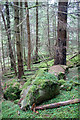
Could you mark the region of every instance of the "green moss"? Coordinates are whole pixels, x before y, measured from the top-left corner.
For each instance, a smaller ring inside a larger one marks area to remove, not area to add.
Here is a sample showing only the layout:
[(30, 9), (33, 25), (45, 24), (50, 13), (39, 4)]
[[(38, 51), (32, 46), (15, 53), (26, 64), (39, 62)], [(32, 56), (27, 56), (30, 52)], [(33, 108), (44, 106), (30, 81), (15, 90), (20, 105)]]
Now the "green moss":
[(8, 85), (12, 85), (16, 82), (18, 81), (15, 79), (13, 79), (4, 83)]
[(18, 87), (14, 87), (10, 86), (11, 87), (8, 87), (4, 93), (4, 97), (8, 100), (8, 99), (11, 100), (15, 100), (20, 98), (20, 94), (21, 90), (20, 91)]
[(34, 78), (35, 80), (35, 75), (33, 75), (33, 76), (28, 78), (27, 81), (28, 82), (24, 82), (26, 83), (22, 86), (21, 90), (26, 89), (31, 83)]
[(21, 83), (17, 82), (18, 81), (14, 79), (14, 80), (9, 81), (5, 83), (3, 88), (5, 88), (7, 85), (7, 89), (5, 91), (4, 89), (4, 94), (5, 98), (11, 100), (15, 100), (19, 98), (20, 98), (20, 94), (21, 90), (18, 88), (20, 88), (20, 84)]
[(72, 80), (70, 80), (70, 83), (74, 83), (74, 81)]
[(42, 62), (40, 63), (39, 68), (47, 68), (51, 66), (53, 66), (54, 62), (54, 58), (53, 60)]
[(39, 69), (35, 75), (35, 79), (32, 80), (32, 82), (28, 80), (25, 84), (23, 88), (23, 92), (22, 90), (21, 95), (22, 95), (26, 86), (26, 90), (27, 92), (27, 88), (30, 86), (29, 90), (26, 96), (26, 103), (24, 99), (22, 105), (23, 106), (24, 106), (24, 102), (27, 107), (28, 105), (30, 105), (28, 106), (33, 105), (31, 104), (35, 102), (36, 104), (41, 102), (47, 99), (49, 99), (58, 94), (59, 93), (59, 89), (58, 80), (56, 76), (51, 74), (47, 72), (45, 72), (45, 69)]
[(67, 82), (63, 79), (61, 79), (57, 82), (61, 85), (62, 85)]
[(64, 83), (61, 89), (68, 91), (70, 91), (72, 89), (73, 85), (74, 84), (66, 83), (68, 82)]
[(16, 81), (18, 80), (17, 79), (14, 79), (10, 80), (6, 82), (5, 83), (3, 87), (3, 90), (7, 85), (7, 87), (11, 86), (20, 87), (20, 83)]
[(71, 66), (77, 65), (76, 66), (80, 65), (80, 55), (77, 55), (77, 56), (69, 60), (69, 66), (68, 64), (69, 68)]
[[(39, 114), (37, 114), (31, 111), (32, 110), (27, 110), (26, 112), (21, 110), (17, 104), (16, 105), (12, 102), (8, 101), (3, 101), (2, 106), (2, 118), (8, 118), (6, 119), (15, 118), (17, 119), (18, 118), (22, 119), (20, 118), (26, 118), (24, 119), (30, 118), (35, 119), (36, 117), (36, 119), (40, 118), (45, 119), (50, 118), (48, 119), (56, 117), (54, 118), (62, 118), (60, 119), (65, 118), (74, 118), (72, 119), (77, 118), (75, 119), (79, 118), (79, 107), (80, 103), (74, 104), (72, 104), (64, 106), (57, 108), (42, 110), (38, 110)], [(78, 95), (78, 91), (75, 89), (78, 89), (77, 85), (76, 88), (74, 85), (74, 88), (70, 91), (65, 91), (61, 90), (61, 94), (60, 94), (56, 97), (43, 103), (43, 105), (46, 104), (56, 103), (59, 102), (69, 100), (74, 96), (74, 100), (75, 99), (79, 97)], [(20, 115), (18, 115), (17, 111), (21, 112), (20, 113)]]
[[(39, 114), (37, 114), (31, 111), (32, 110), (27, 110), (26, 112), (22, 111), (16, 103), (16, 105), (12, 102), (8, 101), (4, 100), (6, 101), (3, 101), (2, 106), (2, 118), (6, 118), (8, 119), (13, 118), (17, 119), (18, 118), (22, 119), (20, 118), (26, 118), (24, 119), (31, 118), (31, 119), (40, 118), (45, 119), (50, 118), (48, 119), (53, 118), (74, 118), (72, 119), (77, 118), (75, 119), (79, 118), (79, 107), (80, 103), (67, 105), (65, 106), (59, 107), (61, 108), (56, 108), (44, 110), (38, 110)], [(60, 90), (60, 94), (58, 95), (54, 98), (50, 100), (48, 100), (42, 103), (42, 105), (48, 104), (55, 103), (63, 101), (69, 100), (73, 98), (75, 98), (73, 99), (79, 98), (78, 84), (75, 84), (75, 82), (78, 83), (78, 77), (75, 77), (71, 78), (65, 81), (69, 86), (70, 83), (70, 85), (72, 84), (73, 85), (71, 90), (70, 91), (68, 90), (69, 91), (65, 90)], [(36, 78), (37, 74), (33, 76), (33, 78), (28, 79), (28, 80), (25, 84), (25, 88), (29, 87), (27, 86), (30, 85), (33, 80), (34, 80), (35, 83), (35, 78)], [(13, 86), (16, 81), (17, 83), (17, 80), (13, 80), (12, 82)], [(33, 87), (32, 86), (31, 90), (34, 91), (35, 91), (35, 88)], [(20, 113), (20, 115), (18, 115), (17, 111), (21, 112)], [(38, 86), (39, 82), (41, 85), (40, 81), (36, 83)], [(38, 78), (41, 76), (39, 76), (40, 74), (40, 72), (38, 76), (37, 78), (39, 80)], [(15, 100), (15, 103), (19, 102), (17, 101), (19, 100)], [(35, 94), (33, 91), (32, 93), (32, 95)], [(64, 82), (63, 80), (62, 84), (63, 86)], [(11, 84), (11, 82), (10, 80), (8, 83), (8, 85), (10, 81)], [(37, 97), (40, 97), (38, 96), (37, 95), (37, 93), (36, 96)], [(5, 87), (7, 83), (8, 82), (6, 82)], [(75, 75), (77, 74), (72, 73)], [(72, 77), (71, 73), (70, 76)], [(48, 78), (51, 76), (46, 77)], [(42, 78), (43, 77), (39, 78), (42, 79)], [(46, 89), (48, 89), (47, 86)], [(36, 86), (35, 84), (33, 85)], [(30, 102), (29, 100), (28, 102)], [(35, 97), (34, 98), (35, 100)]]
[(48, 67), (46, 63), (45, 62), (41, 62), (43, 63), (40, 63), (39, 68), (44, 68)]
[[(42, 84), (44, 84), (44, 82), (47, 80), (48, 81), (49, 80), (55, 81), (56, 84), (58, 80), (57, 80), (57, 77), (55, 75), (53, 75), (47, 72), (45, 72), (47, 70), (46, 68), (41, 68), (35, 73), (35, 75), (32, 76), (31, 78), (27, 80), (27, 82), (23, 86), (22, 89), (27, 88), (31, 84), (31, 81), (33, 81), (34, 80), (34, 85), (38, 86), (37, 85), (41, 85), (42, 86)], [(42, 84), (41, 83), (42, 83)]]
[(9, 71), (9, 72), (2, 74), (5, 76), (11, 75), (16, 73), (13, 71)]
[(20, 99), (18, 99), (13, 101), (15, 102), (13, 103), (17, 104), (18, 104), (18, 103)]
[(64, 79), (65, 78), (65, 74), (60, 72), (58, 76), (59, 81), (60, 79)]
[(53, 66), (54, 62), (54, 59), (53, 59), (49, 61), (48, 60), (48, 64), (50, 67)]
[(75, 87), (77, 85), (79, 85), (80, 87), (80, 83), (78, 82), (74, 82)]

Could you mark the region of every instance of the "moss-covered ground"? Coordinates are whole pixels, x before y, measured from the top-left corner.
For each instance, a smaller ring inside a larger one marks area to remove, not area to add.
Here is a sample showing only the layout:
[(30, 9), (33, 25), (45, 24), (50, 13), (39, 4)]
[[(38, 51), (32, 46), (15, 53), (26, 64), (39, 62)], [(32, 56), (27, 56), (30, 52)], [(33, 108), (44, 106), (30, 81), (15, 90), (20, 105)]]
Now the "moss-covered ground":
[[(57, 108), (41, 110), (38, 110), (38, 113), (34, 113), (34, 112), (30, 110), (24, 111), (22, 111), (18, 105), (11, 101), (7, 100), (3, 100), (2, 105), (2, 115), (0, 115), (0, 117), (5, 118), (17, 118), (15, 119), (20, 118), (44, 118), (42, 119), (49, 118), (77, 118), (75, 119), (79, 118), (79, 109), (80, 103), (74, 104), (72, 104), (64, 106)], [(60, 94), (58, 95), (54, 98), (43, 103), (42, 104), (42, 105), (45, 104), (57, 103), (58, 102), (69, 100), (77, 98), (79, 98), (80, 95), (79, 90), (79, 85), (74, 85), (70, 91), (62, 90), (60, 90)], [(32, 77), (32, 74), (34, 74), (38, 68), (49, 67), (53, 65), (53, 60), (48, 62), (48, 67), (47, 64), (44, 62), (42, 62), (38, 64), (33, 64), (32, 67), (32, 71), (28, 71), (27, 68), (27, 66), (25, 66), (25, 73), (22, 79), (24, 80), (22, 81), (28, 81), (26, 80)], [(76, 76), (78, 76), (78, 72), (74, 67), (73, 71), (71, 67), (70, 70), (70, 75), (69, 73), (66, 80), (68, 81), (72, 81), (70, 80), (77, 82), (78, 82), (78, 79), (77, 81)], [(10, 71), (7, 73), (3, 74), (3, 81), (4, 81), (3, 83), (7, 82), (9, 79), (9, 81), (13, 81), (14, 79), (18, 80), (17, 79), (14, 75), (14, 73), (13, 71), (10, 75)], [(11, 75), (11, 78), (8, 77)], [(0, 102), (0, 106), (1, 108), (1, 104)], [(29, 76), (26, 76), (27, 75)]]
[[(5, 118), (79, 118), (79, 104), (72, 104), (65, 106), (63, 106), (58, 108), (43, 110), (39, 110), (38, 112), (40, 113), (35, 113), (30, 110), (25, 111), (27, 112), (21, 110), (18, 105), (13, 103), (14, 102), (9, 101), (5, 101), (3, 102), (2, 103), (2, 117)], [(61, 93), (55, 98), (43, 103), (44, 104), (48, 104), (57, 102), (69, 100), (75, 98), (73, 99), (78, 98), (79, 93), (78, 92), (78, 88), (77, 86), (75, 87), (70, 91), (65, 91), (61, 90)], [(20, 113), (20, 115), (18, 115), (18, 110)]]

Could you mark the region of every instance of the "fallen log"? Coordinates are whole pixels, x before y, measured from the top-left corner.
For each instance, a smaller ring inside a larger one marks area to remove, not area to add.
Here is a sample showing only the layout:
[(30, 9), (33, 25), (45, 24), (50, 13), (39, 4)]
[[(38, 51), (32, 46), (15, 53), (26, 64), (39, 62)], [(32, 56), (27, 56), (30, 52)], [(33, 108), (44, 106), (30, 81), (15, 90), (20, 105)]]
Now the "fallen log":
[(44, 105), (38, 106), (32, 109), (35, 110), (33, 109), (37, 110), (42, 109), (40, 110), (46, 109), (50, 109), (58, 107), (67, 105), (71, 104), (80, 103), (80, 99), (73, 99), (75, 100), (70, 100), (61, 102), (55, 103)]
[(70, 58), (68, 59), (70, 60), (74, 58), (75, 57), (80, 54), (80, 52), (77, 53), (73, 56)]

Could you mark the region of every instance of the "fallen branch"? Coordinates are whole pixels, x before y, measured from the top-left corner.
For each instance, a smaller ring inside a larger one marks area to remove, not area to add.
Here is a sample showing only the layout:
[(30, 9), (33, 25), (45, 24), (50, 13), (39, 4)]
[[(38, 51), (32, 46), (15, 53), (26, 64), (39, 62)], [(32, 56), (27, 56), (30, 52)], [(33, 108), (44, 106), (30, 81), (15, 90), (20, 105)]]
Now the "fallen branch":
[(80, 52), (77, 53), (73, 56), (70, 58), (68, 59), (70, 60), (74, 58), (75, 57), (80, 54)]
[[(35, 111), (36, 110), (42, 109), (41, 110), (45, 109), (49, 109), (58, 107), (67, 105), (71, 104), (80, 103), (80, 99), (73, 99), (75, 100), (70, 100), (61, 102), (55, 103), (44, 105), (39, 106), (35, 107)], [(34, 111), (34, 108), (33, 109)]]

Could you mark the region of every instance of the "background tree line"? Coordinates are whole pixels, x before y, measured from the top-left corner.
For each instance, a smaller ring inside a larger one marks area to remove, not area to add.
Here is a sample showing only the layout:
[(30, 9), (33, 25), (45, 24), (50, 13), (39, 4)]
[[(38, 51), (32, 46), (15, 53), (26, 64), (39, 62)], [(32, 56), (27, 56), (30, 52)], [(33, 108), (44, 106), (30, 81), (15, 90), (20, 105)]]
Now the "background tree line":
[(51, 3), (51, 1), (43, 2), (38, 2), (38, 0), (35, 1), (37, 2), (9, 2), (8, 0), (5, 2), (1, 2), (0, 5), (0, 16), (1, 30), (0, 28), (1, 36), (1, 61), (2, 71), (6, 69), (6, 68), (8, 64), (8, 68), (15, 71), (15, 75), (18, 75), (18, 78), (22, 78), (21, 77), (24, 73), (24, 65), (27, 64), (27, 69), (31, 70), (31, 64), (34, 62), (39, 62), (40, 59), (43, 60), (45, 55), (46, 55), (55, 59), (54, 65), (55, 64), (60, 64), (65, 65), (66, 63), (66, 54), (73, 54), (78, 52), (78, 47), (79, 43), (78, 32), (79, 32), (78, 28), (79, 12), (78, 8), (79, 2), (73, 3), (66, 1), (68, 2)]

